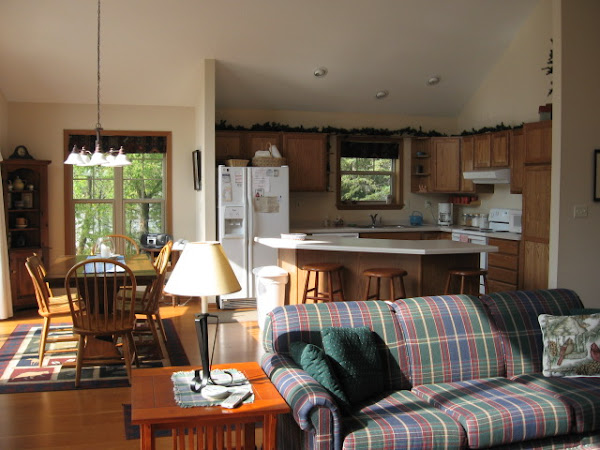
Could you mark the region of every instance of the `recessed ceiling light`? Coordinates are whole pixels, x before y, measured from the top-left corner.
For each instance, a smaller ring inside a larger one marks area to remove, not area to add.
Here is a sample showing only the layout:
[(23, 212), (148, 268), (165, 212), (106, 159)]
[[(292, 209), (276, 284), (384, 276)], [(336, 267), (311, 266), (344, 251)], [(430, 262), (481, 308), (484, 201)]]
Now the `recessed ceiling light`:
[(326, 67), (320, 67), (316, 69), (315, 69), (313, 73), (315, 77), (320, 78), (324, 77), (327, 75), (328, 71)]
[(386, 90), (380, 90), (375, 94), (375, 98), (378, 99), (382, 99), (386, 98), (389, 94), (390, 93)]
[(432, 86), (436, 85), (440, 82), (441, 78), (440, 77), (436, 75), (437, 76), (432, 76), (428, 79), (426, 83), (428, 86)]

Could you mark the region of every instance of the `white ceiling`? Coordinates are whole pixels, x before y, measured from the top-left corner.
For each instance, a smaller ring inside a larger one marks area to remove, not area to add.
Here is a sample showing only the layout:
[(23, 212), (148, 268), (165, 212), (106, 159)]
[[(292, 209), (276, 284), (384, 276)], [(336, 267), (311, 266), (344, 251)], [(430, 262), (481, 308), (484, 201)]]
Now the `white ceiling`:
[[(457, 115), (512, 40), (539, 0), (102, 0), (101, 83), (101, 103), (107, 104), (193, 106), (199, 90), (201, 63), (204, 58), (215, 58), (216, 64), (217, 108), (305, 110), (445, 116)], [(0, 89), (9, 102), (96, 103), (96, 0), (0, 0)], [(324, 79), (315, 78), (312, 71), (319, 66), (326, 66), (330, 72)], [(438, 74), (442, 81), (435, 87), (426, 86), (426, 79)], [(375, 93), (381, 89), (389, 90), (389, 98), (375, 101)]]

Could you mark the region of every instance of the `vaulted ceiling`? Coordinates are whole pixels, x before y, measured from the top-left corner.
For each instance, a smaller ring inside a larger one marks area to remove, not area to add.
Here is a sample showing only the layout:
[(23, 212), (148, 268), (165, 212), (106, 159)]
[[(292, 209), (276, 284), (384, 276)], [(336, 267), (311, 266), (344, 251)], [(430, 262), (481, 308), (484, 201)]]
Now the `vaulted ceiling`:
[[(457, 115), (513, 39), (539, 0), (125, 0), (101, 0), (101, 100), (103, 104), (194, 106), (199, 90), (202, 59), (216, 59), (216, 108), (349, 112), (446, 116)], [(0, 90), (9, 102), (96, 103), (97, 0), (1, 0), (0, 5)], [(312, 74), (317, 67), (327, 67), (326, 77), (317, 78)], [(428, 86), (426, 82), (432, 75), (441, 77), (438, 86)], [(379, 90), (388, 90), (389, 96), (381, 101), (374, 98)]]

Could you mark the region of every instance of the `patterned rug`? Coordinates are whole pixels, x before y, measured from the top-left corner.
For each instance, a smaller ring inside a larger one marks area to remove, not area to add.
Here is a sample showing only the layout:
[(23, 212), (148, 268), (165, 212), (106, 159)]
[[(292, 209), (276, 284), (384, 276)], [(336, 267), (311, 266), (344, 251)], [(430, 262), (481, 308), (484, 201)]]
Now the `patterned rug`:
[[(11, 334), (0, 350), (0, 393), (13, 393), (67, 390), (74, 389), (75, 367), (62, 367), (66, 362), (75, 363), (75, 352), (69, 353), (54, 353), (46, 356), (42, 368), (38, 367), (38, 354), (41, 325), (19, 324)], [(86, 389), (110, 387), (124, 387), (128, 385), (126, 370), (124, 365), (107, 365), (82, 367), (81, 384), (79, 389)], [(188, 365), (189, 362), (173, 324), (169, 318), (163, 320), (167, 338), (166, 348), (170, 359), (170, 365)], [(141, 361), (141, 367), (159, 367), (163, 365), (163, 361), (149, 358)], [(72, 347), (74, 342), (50, 344), (51, 346)], [(59, 335), (61, 331), (52, 331), (52, 328), (59, 328), (59, 324), (51, 328), (50, 334)]]

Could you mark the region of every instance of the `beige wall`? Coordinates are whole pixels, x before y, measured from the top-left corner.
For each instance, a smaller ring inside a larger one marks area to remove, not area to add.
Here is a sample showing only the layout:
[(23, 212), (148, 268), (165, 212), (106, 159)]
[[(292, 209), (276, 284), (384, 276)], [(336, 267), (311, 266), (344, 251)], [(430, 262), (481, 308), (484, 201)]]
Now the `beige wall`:
[(459, 130), (475, 128), (479, 129), (485, 126), (492, 126), (502, 123), (513, 126), (526, 122), (539, 121), (538, 106), (552, 101), (552, 97), (547, 96), (550, 85), (550, 79), (541, 68), (547, 65), (548, 54), (551, 47), (552, 29), (552, 1), (542, 0), (534, 10), (505, 52), (492, 69), (474, 95), (467, 103), (458, 118)]
[(4, 155), (8, 151), (7, 146), (7, 139), (8, 129), (7, 131), (8, 123), (8, 104), (1, 90), (0, 93), (0, 154)]
[[(64, 158), (63, 129), (93, 129), (96, 121), (96, 105), (8, 103), (8, 129), (7, 148), (2, 148), (2, 155), (6, 158), (17, 145), (25, 145), (36, 159), (51, 160), (49, 167), (50, 229), (51, 259), (64, 252), (63, 162)], [(147, 107), (103, 105), (101, 121), (104, 129), (112, 130), (172, 131), (173, 136), (172, 175), (174, 223), (173, 230), (168, 230), (177, 238), (195, 239), (194, 211), (190, 211), (189, 200), (194, 195), (191, 165), (191, 153), (195, 145), (195, 136), (194, 109), (183, 107)]]
[[(600, 119), (600, 90), (598, 86), (598, 74), (600, 70), (600, 29), (596, 21), (600, 15), (600, 2), (593, 0), (556, 0), (553, 5), (561, 11), (555, 22), (555, 76), (554, 121), (560, 126), (553, 130), (553, 170), (551, 232), (551, 281), (555, 286), (573, 288), (582, 298), (587, 307), (600, 307), (597, 280), (600, 263), (600, 204), (593, 202), (593, 149), (600, 149), (600, 135), (597, 130)], [(589, 210), (587, 219), (574, 219), (573, 214), (574, 205), (587, 205)]]

